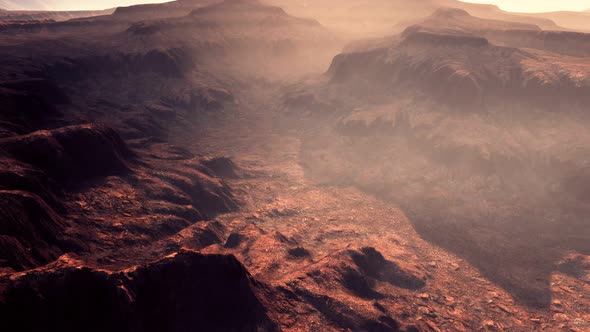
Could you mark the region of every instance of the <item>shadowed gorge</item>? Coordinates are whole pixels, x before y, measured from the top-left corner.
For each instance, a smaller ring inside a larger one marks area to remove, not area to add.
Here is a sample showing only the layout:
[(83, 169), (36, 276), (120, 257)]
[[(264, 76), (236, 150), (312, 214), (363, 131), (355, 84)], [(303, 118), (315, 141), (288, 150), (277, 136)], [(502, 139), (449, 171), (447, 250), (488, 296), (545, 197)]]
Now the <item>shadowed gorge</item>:
[(590, 327), (590, 173), (589, 169), (590, 35), (585, 12), (511, 13), (496, 6), (448, 0), (387, 1), (209, 0), (180, 0), (155, 4), (141, 4), (100, 11), (0, 11), (0, 320), (20, 331), (459, 331), (587, 331)]

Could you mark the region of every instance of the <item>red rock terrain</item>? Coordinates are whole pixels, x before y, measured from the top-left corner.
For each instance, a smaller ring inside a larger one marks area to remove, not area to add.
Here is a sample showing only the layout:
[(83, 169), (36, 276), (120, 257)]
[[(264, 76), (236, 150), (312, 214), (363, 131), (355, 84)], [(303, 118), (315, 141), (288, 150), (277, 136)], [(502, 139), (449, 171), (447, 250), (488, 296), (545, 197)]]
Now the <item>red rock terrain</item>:
[(543, 30), (552, 23), (472, 5), (489, 16), (458, 9), (439, 9), (411, 18), (398, 35), (354, 42), (329, 63), (325, 60), (351, 36), (337, 36), (315, 20), (292, 17), (290, 12), (254, 1), (236, 0), (221, 3), (183, 1), (118, 9), (111, 15), (4, 30), (0, 48), (0, 320), (23, 331), (586, 331), (590, 325), (588, 196), (587, 143), (588, 61), (586, 33)]
[[(320, 183), (353, 185), (399, 205), (422, 237), (462, 257), (478, 268), (481, 273), (511, 294), (517, 302), (530, 307), (550, 308), (562, 292), (553, 287), (556, 274), (565, 273), (563, 266), (572, 260), (586, 261), (588, 228), (584, 221), (585, 197), (579, 186), (570, 187), (572, 176), (582, 185), (586, 166), (579, 158), (584, 154), (585, 126), (576, 127), (573, 123), (587, 123), (583, 110), (586, 103), (587, 74), (585, 54), (565, 55), (585, 49), (585, 42), (570, 43), (568, 37), (520, 48), (506, 45), (515, 34), (541, 35), (537, 28), (515, 28), (520, 24), (478, 19), (458, 10), (437, 11), (430, 19), (404, 30), (401, 35), (375, 41), (357, 44), (335, 58), (330, 69), (324, 78), (289, 87), (283, 100), (288, 113), (308, 114), (301, 127), (315, 125), (314, 130), (304, 136), (301, 159), (309, 176)], [(585, 299), (588, 289), (578, 286), (572, 293)], [(585, 37), (574, 33), (571, 38)], [(574, 330), (579, 326), (565, 324)], [(570, 32), (559, 32), (564, 37)]]

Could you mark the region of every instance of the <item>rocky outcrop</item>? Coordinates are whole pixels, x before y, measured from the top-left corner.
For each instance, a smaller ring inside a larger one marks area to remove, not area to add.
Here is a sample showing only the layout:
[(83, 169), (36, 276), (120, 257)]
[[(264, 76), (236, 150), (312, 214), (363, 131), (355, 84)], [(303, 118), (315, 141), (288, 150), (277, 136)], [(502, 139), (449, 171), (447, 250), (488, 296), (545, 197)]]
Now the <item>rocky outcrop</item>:
[(173, 47), (171, 48), (161, 48), (147, 50), (143, 52), (115, 52), (107, 54), (102, 54), (82, 56), (76, 58), (49, 64), (46, 67), (46, 72), (53, 77), (61, 79), (70, 79), (75, 80), (82, 79), (86, 79), (91, 76), (105, 75), (106, 74), (114, 76), (120, 75), (124, 73), (129, 74), (140, 74), (153, 73), (170, 77), (182, 77), (194, 64), (194, 60), (189, 50), (179, 47)]
[(51, 176), (64, 182), (69, 182), (81, 179), (87, 179), (91, 177), (118, 174), (122, 174), (129, 171), (129, 167), (133, 157), (132, 153), (118, 135), (110, 128), (94, 124), (66, 127), (60, 129), (39, 131), (24, 135), (5, 138), (0, 140), (0, 150), (14, 158), (39, 168)]
[(9, 190), (24, 191), (34, 193), (39, 196), (55, 210), (59, 212), (64, 210), (59, 198), (62, 193), (61, 189), (58, 183), (48, 177), (45, 172), (31, 165), (8, 158), (0, 159), (0, 190)]
[(195, 169), (201, 165), (196, 164), (172, 166), (170, 172), (161, 172), (157, 178), (139, 176), (140, 180), (139, 185), (148, 197), (155, 199), (182, 205), (190, 205), (198, 211), (200, 216), (207, 217), (211, 217), (217, 214), (230, 212), (236, 210), (238, 206), (229, 187), (220, 179), (211, 177)]
[(488, 46), (490, 42), (485, 38), (476, 36), (451, 34), (426, 32), (420, 31), (410, 31), (406, 30), (405, 35), (404, 44), (425, 45), (434, 45), (440, 47), (461, 47), (465, 46), (470, 47), (481, 47)]
[(550, 52), (560, 54), (579, 57), (586, 57), (590, 56), (590, 33), (586, 33), (563, 31), (543, 31), (521, 30), (508, 30), (502, 31), (495, 30), (491, 31), (486, 31), (483, 35), (500, 44), (515, 47), (536, 49)]
[(66, 104), (68, 100), (67, 96), (59, 89), (55, 83), (46, 79), (33, 78), (27, 79), (6, 80), (0, 83), (0, 138), (8, 136), (23, 134), (36, 130), (44, 128), (50, 119), (59, 116), (56, 105)]
[(265, 308), (265, 286), (254, 280), (234, 256), (204, 255), (188, 251), (182, 251), (161, 260), (120, 272), (113, 272), (81, 266), (73, 266), (32, 272), (1, 281), (3, 290), (0, 300), (0, 316), (5, 323), (29, 331), (135, 331), (139, 332), (160, 331), (185, 331), (195, 329), (210, 331), (278, 331), (278, 327), (271, 320)]
[[(98, 125), (82, 125), (42, 131), (0, 139), (0, 194), (1, 198), (0, 209), (0, 267), (16, 270), (30, 269), (51, 262), (64, 252), (85, 250), (80, 236), (72, 236), (68, 232), (71, 226), (66, 215), (66, 188), (80, 188), (84, 181), (103, 176), (114, 175), (123, 175), (131, 172), (130, 165), (134, 164), (134, 155), (112, 129)], [(84, 229), (83, 233), (90, 234), (92, 229)]]
[(21, 270), (30, 268), (53, 261), (62, 253), (62, 248), (67, 247), (64, 234), (67, 224), (60, 216), (37, 195), (21, 191), (0, 190), (0, 252), (1, 266), (11, 268), (15, 270)]
[(348, 264), (343, 264), (338, 270), (342, 276), (339, 279), (343, 286), (360, 298), (378, 299), (382, 297), (375, 289), (377, 282), (385, 282), (397, 287), (414, 290), (422, 288), (426, 285), (425, 281), (401, 268), (395, 263), (384, 258), (382, 254), (374, 248), (370, 247), (365, 247), (357, 251), (351, 250), (347, 253), (353, 261)]
[(228, 157), (210, 157), (202, 160), (202, 164), (208, 169), (211, 175), (222, 178), (238, 178), (239, 176), (238, 171), (237, 173), (238, 168), (236, 164)]

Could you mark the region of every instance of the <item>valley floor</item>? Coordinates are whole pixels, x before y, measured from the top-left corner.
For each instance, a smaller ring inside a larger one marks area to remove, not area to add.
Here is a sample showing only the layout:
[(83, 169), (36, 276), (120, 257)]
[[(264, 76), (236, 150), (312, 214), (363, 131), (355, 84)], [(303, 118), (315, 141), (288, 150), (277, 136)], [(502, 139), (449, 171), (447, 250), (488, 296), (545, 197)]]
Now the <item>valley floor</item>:
[[(307, 330), (311, 331), (342, 330), (354, 326), (349, 322), (362, 317), (390, 317), (405, 326), (415, 327), (422, 331), (587, 331), (590, 327), (590, 315), (584, 310), (590, 307), (590, 284), (585, 280), (558, 273), (553, 274), (551, 281), (552, 301), (548, 308), (535, 308), (518, 303), (508, 292), (486, 279), (465, 260), (427, 242), (418, 235), (402, 210), (353, 187), (319, 185), (306, 178), (305, 170), (300, 161), (301, 138), (306, 134), (306, 128), (280, 126), (286, 122), (279, 108), (277, 88), (255, 87), (242, 92), (238, 97), (236, 109), (217, 116), (216, 124), (207, 123), (207, 127), (179, 128), (169, 136), (178, 138), (175, 144), (186, 147), (196, 154), (224, 155), (230, 157), (248, 176), (228, 181), (242, 205), (239, 212), (222, 215), (216, 218), (226, 229), (230, 239), (225, 245), (216, 244), (203, 249), (208, 253), (230, 253), (235, 255), (257, 279), (281, 291), (273, 306), (274, 317), (285, 331)], [(363, 291), (366, 285), (347, 282), (345, 273), (342, 283), (342, 269), (347, 269), (347, 253), (358, 251), (367, 252), (367, 248), (373, 248), (384, 256), (383, 264), (399, 272), (397, 278), (375, 278), (378, 283), (369, 285), (369, 294)], [(187, 231), (178, 234), (180, 242)]]

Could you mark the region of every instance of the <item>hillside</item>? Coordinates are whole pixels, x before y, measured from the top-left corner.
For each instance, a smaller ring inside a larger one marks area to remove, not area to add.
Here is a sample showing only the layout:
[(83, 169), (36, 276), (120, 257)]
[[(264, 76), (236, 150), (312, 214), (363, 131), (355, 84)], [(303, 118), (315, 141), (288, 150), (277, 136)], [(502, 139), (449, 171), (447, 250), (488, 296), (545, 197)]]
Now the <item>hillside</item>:
[[(588, 101), (590, 70), (586, 45), (586, 35), (559, 31), (560, 38), (551, 38), (552, 43), (514, 42), (512, 34), (538, 36), (547, 33), (533, 26), (476, 18), (461, 10), (442, 10), (396, 37), (357, 44), (335, 58), (324, 78), (287, 88), (283, 102), (287, 113), (302, 117), (303, 127), (313, 124), (316, 130), (304, 136), (301, 159), (310, 177), (323, 184), (353, 185), (402, 207), (421, 236), (466, 259), (521, 301), (530, 305), (549, 305), (549, 279), (555, 264), (571, 252), (588, 253), (588, 247), (582, 241), (590, 229), (578, 218), (586, 212), (584, 181), (574, 184), (571, 179), (582, 180), (587, 174), (584, 156), (590, 152), (583, 144), (590, 136), (585, 127), (589, 120), (583, 110)], [(567, 210), (576, 205), (576, 212)]]
[[(266, 72), (276, 74), (280, 72), (287, 76), (291, 72), (299, 73), (303, 70), (319, 71), (327, 66), (333, 53), (342, 46), (342, 40), (314, 20), (297, 18), (289, 15), (278, 7), (262, 5), (256, 1), (235, 1), (225, 2), (194, 10), (189, 15), (171, 19), (162, 20), (142, 21), (130, 26), (123, 44), (134, 49), (140, 48), (149, 41), (159, 45), (180, 46), (187, 47), (204, 60), (213, 60), (215, 65), (221, 65), (228, 69), (244, 71), (246, 73), (254, 71), (258, 74)], [(184, 31), (194, 32), (187, 36)]]
[(373, 48), (365, 44), (361, 49), (349, 48), (350, 53), (341, 54), (335, 58), (328, 73), (334, 81), (345, 81), (356, 82), (359, 77), (366, 76), (374, 82), (376, 92), (386, 90), (393, 86), (402, 87), (415, 85), (421, 89), (434, 89), (442, 96), (462, 103), (464, 97), (477, 104), (489, 94), (490, 101), (497, 97), (508, 98), (510, 93), (516, 96), (537, 94), (549, 98), (568, 98), (573, 94), (582, 99), (588, 86), (587, 68), (590, 51), (590, 35), (580, 33), (544, 31), (535, 26), (509, 22), (476, 18), (461, 10), (438, 10), (429, 18), (406, 29), (400, 36), (385, 47), (378, 42)]

